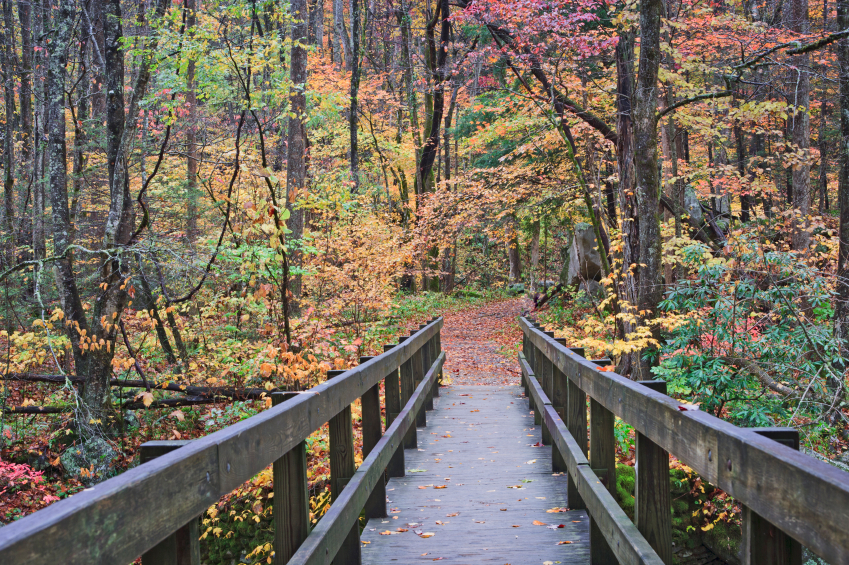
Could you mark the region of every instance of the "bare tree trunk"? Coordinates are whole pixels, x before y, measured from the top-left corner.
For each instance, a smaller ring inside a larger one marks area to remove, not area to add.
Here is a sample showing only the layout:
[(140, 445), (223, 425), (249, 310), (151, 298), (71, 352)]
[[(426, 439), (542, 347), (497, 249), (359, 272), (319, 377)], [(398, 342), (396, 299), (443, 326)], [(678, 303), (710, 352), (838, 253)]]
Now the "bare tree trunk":
[(359, 0), (351, 0), (352, 47), (351, 65), (349, 126), (350, 140), (350, 172), (353, 192), (357, 192), (359, 187), (358, 140), (358, 96), (360, 81), (360, 13)]
[(335, 33), (334, 36), (334, 53), (337, 57), (340, 63), (344, 62), (346, 68), (351, 68), (351, 46), (344, 20), (344, 7), (343, 0), (333, 0), (333, 13)]
[[(188, 112), (188, 126), (186, 130), (186, 152), (187, 162), (186, 197), (187, 201), (186, 220), (186, 238), (190, 243), (194, 242), (198, 234), (197, 222), (198, 216), (198, 206), (199, 194), (197, 181), (199, 169), (199, 157), (197, 143), (197, 100), (195, 80), (195, 61), (192, 57), (188, 62), (186, 69), (186, 81), (187, 85), (186, 100)], [(186, 18), (186, 32), (191, 34), (197, 24), (196, 9), (196, 0), (185, 0)]]
[[(290, 92), (290, 116), (288, 122), (287, 195), (286, 203), (291, 216), (286, 226), (291, 230), (289, 250), (289, 266), (300, 267), (302, 260), (302, 254), (299, 248), (304, 226), (303, 210), (297, 205), (297, 200), (306, 194), (306, 160), (307, 144), (304, 117), (306, 109), (305, 88), (307, 77), (307, 50), (299, 44), (306, 40), (307, 30), (307, 11), (306, 0), (295, 0), (290, 4), (293, 16), (292, 31), (292, 49), (290, 75), (293, 86)], [(300, 274), (296, 274), (289, 281), (288, 287), (293, 296), (292, 313), (297, 312), (302, 283)]]
[[(802, 154), (803, 160), (792, 168), (793, 204), (800, 214), (792, 239), (792, 247), (796, 250), (806, 250), (810, 242), (809, 223), (808, 217), (811, 211), (810, 166), (807, 160), (810, 146), (810, 122), (809, 118), (810, 98), (810, 78), (807, 70), (810, 65), (810, 55), (806, 53), (792, 57), (791, 61), (793, 78), (790, 85), (789, 102), (797, 108), (795, 114), (789, 118), (792, 142)], [(798, 33), (809, 33), (808, 0), (791, 0), (784, 4), (785, 26)]]
[[(660, 197), (660, 180), (657, 155), (658, 148), (657, 129), (655, 118), (658, 96), (657, 80), (661, 58), (660, 41), (660, 24), (664, 9), (662, 0), (643, 0), (640, 11), (640, 47), (639, 66), (634, 109), (634, 144), (637, 209), (640, 220), (639, 235), (639, 309), (643, 314), (643, 321), (655, 316), (663, 293), (661, 278), (661, 249), (659, 201)], [(641, 358), (639, 370), (631, 376), (637, 380), (651, 380), (648, 363)], [(653, 325), (653, 332), (659, 338), (659, 329)]]
[[(847, 357), (846, 351), (849, 350), (849, 37), (843, 37), (838, 41), (837, 50), (839, 66), (840, 118), (840, 143), (839, 150), (840, 168), (838, 184), (839, 228), (839, 242), (837, 276), (837, 290), (834, 334), (843, 344), (843, 358)], [(849, 0), (836, 0), (838, 29), (846, 29), (849, 25)]]
[(508, 258), (510, 274), (509, 276), (510, 282), (515, 284), (521, 282), (521, 256), (518, 237), (518, 232), (517, 225), (518, 221), (515, 215), (511, 214), (508, 220)]
[(818, 137), (818, 147), (820, 156), (819, 173), (819, 195), (818, 210), (821, 215), (830, 208), (828, 193), (828, 161), (827, 157), (828, 149), (828, 143), (826, 131), (827, 123), (830, 112), (827, 99), (823, 92), (820, 122)]
[(31, 4), (30, 0), (18, 0), (18, 17), (20, 25), (21, 39), (20, 91), (20, 130), (22, 142), (21, 153), (21, 161), (24, 166), (29, 163), (32, 156), (33, 132), (32, 77), (33, 66), (32, 61), (33, 45), (32, 41)]
[(17, 120), (15, 95), (16, 79), (16, 69), (15, 58), (13, 49), (14, 25), (12, 21), (12, 7), (11, 0), (2, 0), (2, 5), (4, 21), (4, 28), (0, 34), (0, 53), (2, 53), (2, 71), (4, 94), (5, 118), (4, 130), (3, 163), (4, 175), (3, 179), (4, 193), (3, 221), (5, 258), (9, 264), (14, 263), (16, 242), (14, 227), (15, 212), (14, 197), (15, 171), (15, 124)]
[(440, 18), (441, 24), (438, 50), (435, 45), (434, 30), (432, 25), (428, 25), (428, 59), (431, 64), (430, 69), (433, 88), (432, 100), (433, 104), (428, 135), (423, 148), (421, 160), (419, 166), (419, 175), (422, 180), (422, 192), (427, 192), (431, 187), (431, 175), (439, 144), (439, 130), (442, 123), (444, 108), (444, 95), (447, 69), (446, 64), (448, 45), (450, 40), (449, 5), (448, 0), (440, 0), (434, 16), (433, 25)]
[[(637, 213), (637, 202), (635, 192), (633, 109), (634, 89), (634, 52), (635, 34), (633, 30), (627, 30), (620, 35), (616, 50), (617, 80), (617, 162), (619, 181), (619, 195), (622, 220), (621, 225), (623, 241), (623, 266), (619, 292), (620, 311), (624, 314), (632, 314), (621, 319), (619, 328), (620, 338), (624, 339), (635, 330), (635, 322), (639, 301), (639, 293), (638, 289), (640, 272), (637, 267), (640, 261), (640, 219)], [(625, 354), (620, 360), (617, 369), (620, 374), (632, 376), (636, 374), (635, 367), (639, 366), (639, 353)]]
[(532, 297), (537, 292), (538, 286), (538, 282), (537, 271), (539, 263), (540, 224), (539, 220), (534, 220), (532, 224), (532, 236), (530, 254), (529, 283), (529, 293)]

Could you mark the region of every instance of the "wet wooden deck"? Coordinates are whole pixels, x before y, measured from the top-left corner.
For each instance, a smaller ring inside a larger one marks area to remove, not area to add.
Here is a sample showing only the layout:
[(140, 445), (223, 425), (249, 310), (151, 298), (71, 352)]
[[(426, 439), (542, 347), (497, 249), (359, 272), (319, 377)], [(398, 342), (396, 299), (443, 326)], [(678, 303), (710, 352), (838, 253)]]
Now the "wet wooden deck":
[(389, 518), (370, 520), (362, 534), (362, 563), (367, 564), (393, 564), (438, 561), (453, 564), (589, 564), (589, 539), (587, 514), (582, 510), (551, 513), (552, 508), (567, 508), (565, 476), (551, 473), (551, 447), (541, 445), (540, 427), (535, 425), (520, 386), (466, 386), (443, 388), (427, 418), (428, 427), (418, 429), (418, 450), (406, 450), (406, 477), (392, 479), (387, 485)]

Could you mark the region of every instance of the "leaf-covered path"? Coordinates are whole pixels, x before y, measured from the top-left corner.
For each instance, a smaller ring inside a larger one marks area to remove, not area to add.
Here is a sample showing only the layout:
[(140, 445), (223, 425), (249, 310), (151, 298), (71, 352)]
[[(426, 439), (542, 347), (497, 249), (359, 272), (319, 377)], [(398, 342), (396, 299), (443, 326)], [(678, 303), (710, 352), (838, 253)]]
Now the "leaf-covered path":
[[(524, 298), (515, 298), (487, 304), (479, 308), (445, 314), (442, 332), (442, 347), (447, 356), (445, 369), (453, 385), (518, 385), (520, 381), (519, 367), (513, 354), (521, 340), (521, 332), (517, 323), (517, 318), (528, 306), (528, 300)], [(510, 350), (510, 355), (504, 355), (502, 350)]]
[(427, 427), (418, 429), (418, 450), (405, 450), (407, 476), (391, 479), (387, 486), (389, 516), (384, 519), (371, 519), (361, 537), (363, 564), (386, 564), (443, 561), (454, 564), (540, 564), (547, 563), (588, 564), (588, 523), (585, 511), (566, 511), (566, 475), (551, 473), (551, 447), (541, 445), (540, 428), (534, 424), (520, 386), (451, 386), (442, 389), (434, 404), (435, 410), (427, 413)]

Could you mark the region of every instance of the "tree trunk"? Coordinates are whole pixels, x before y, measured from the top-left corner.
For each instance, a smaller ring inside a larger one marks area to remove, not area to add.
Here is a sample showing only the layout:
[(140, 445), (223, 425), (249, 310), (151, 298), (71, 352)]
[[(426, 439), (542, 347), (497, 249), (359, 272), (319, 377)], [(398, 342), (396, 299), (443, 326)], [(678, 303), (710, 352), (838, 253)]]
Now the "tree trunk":
[(819, 173), (819, 195), (818, 210), (821, 215), (827, 211), (830, 207), (828, 193), (828, 161), (827, 157), (828, 149), (828, 143), (826, 131), (829, 112), (828, 100), (823, 92), (821, 113), (818, 137), (818, 148), (820, 156)]
[(422, 180), (422, 193), (431, 190), (431, 175), (439, 144), (439, 130), (442, 123), (444, 108), (444, 98), (447, 69), (446, 65), (448, 45), (450, 40), (449, 5), (448, 0), (440, 0), (432, 23), (436, 23), (436, 18), (440, 18), (441, 24), (438, 50), (436, 47), (433, 26), (428, 25), (428, 46), (431, 77), (433, 82), (432, 107), (429, 132), (423, 148), (421, 160), (419, 166), (419, 175)]
[[(843, 37), (838, 40), (837, 50), (839, 66), (840, 122), (840, 148), (839, 152), (840, 168), (838, 183), (839, 229), (839, 242), (837, 276), (837, 296), (835, 302), (835, 320), (834, 333), (836, 338), (840, 340), (843, 347), (842, 358), (845, 359), (849, 350), (849, 37)], [(846, 29), (849, 25), (849, 0), (837, 0), (837, 17), (839, 29)]]
[[(289, 94), (290, 114), (288, 122), (287, 196), (286, 203), (290, 216), (287, 226), (290, 231), (288, 249), (290, 267), (300, 267), (302, 260), (302, 254), (299, 248), (304, 226), (303, 211), (297, 204), (297, 200), (305, 195), (306, 188), (306, 160), (307, 144), (304, 117), (306, 109), (305, 88), (307, 77), (307, 51), (301, 44), (307, 39), (307, 9), (306, 0), (295, 0), (290, 4), (293, 16), (292, 31), (292, 46), (290, 76), (293, 86)], [(297, 312), (302, 283), (300, 273), (290, 278), (288, 287), (294, 298), (291, 313)]]
[(534, 220), (532, 224), (532, 237), (530, 251), (529, 285), (529, 293), (532, 297), (537, 292), (538, 286), (538, 280), (537, 273), (539, 261), (540, 226), (539, 220)]
[[(640, 220), (639, 233), (639, 310), (644, 321), (656, 316), (658, 304), (662, 298), (660, 216), (660, 181), (657, 153), (658, 149), (657, 128), (655, 120), (658, 95), (657, 81), (661, 58), (660, 41), (660, 24), (664, 9), (662, 0), (643, 0), (640, 11), (640, 44), (639, 71), (635, 93), (634, 118), (634, 151), (637, 209)], [(632, 376), (636, 380), (648, 380), (652, 378), (649, 369), (649, 364), (641, 358), (639, 368)], [(652, 332), (659, 338), (659, 329), (652, 325)]]
[[(199, 192), (198, 187), (199, 157), (197, 143), (197, 99), (195, 79), (195, 68), (196, 64), (194, 58), (189, 58), (186, 69), (186, 101), (188, 113), (188, 126), (186, 130), (186, 164), (187, 168), (186, 191), (187, 208), (186, 213), (186, 238), (192, 244), (199, 234), (197, 229)], [(196, 10), (196, 0), (185, 0), (186, 20), (186, 32), (192, 34), (197, 23)]]
[(518, 235), (518, 231), (517, 227), (518, 221), (514, 214), (510, 214), (508, 221), (508, 240), (507, 244), (508, 248), (508, 258), (510, 275), (509, 276), (510, 282), (514, 284), (521, 282), (521, 256)]
[[(808, 162), (810, 143), (810, 123), (809, 119), (810, 97), (810, 78), (807, 70), (810, 65), (810, 55), (806, 53), (792, 57), (790, 62), (792, 79), (790, 83), (789, 102), (797, 108), (795, 114), (789, 118), (792, 142), (796, 149), (801, 152), (802, 161), (792, 169), (793, 205), (798, 211), (800, 216), (797, 220), (792, 238), (792, 247), (796, 250), (806, 250), (810, 242), (809, 219), (811, 201), (810, 184), (810, 166)], [(807, 0), (790, 0), (784, 6), (785, 26), (798, 33), (809, 33), (808, 4)]]
[(15, 27), (12, 21), (12, 7), (11, 0), (3, 0), (2, 4), (4, 23), (4, 28), (0, 34), (0, 48), (2, 55), (2, 71), (4, 94), (5, 120), (4, 129), (3, 162), (3, 182), (4, 190), (3, 221), (5, 259), (9, 265), (15, 263), (15, 250), (16, 244), (14, 226), (15, 213), (14, 198), (15, 170), (15, 125), (17, 121), (15, 96), (16, 80), (16, 67), (13, 46), (14, 31)]
[[(619, 329), (621, 339), (625, 339), (635, 330), (639, 296), (638, 288), (640, 273), (638, 266), (640, 259), (640, 219), (637, 213), (637, 201), (635, 191), (633, 106), (634, 80), (634, 52), (635, 34), (633, 30), (627, 30), (620, 35), (616, 50), (617, 80), (617, 163), (619, 181), (619, 192), (623, 246), (623, 270), (619, 290), (619, 308), (622, 313), (632, 315), (621, 318)], [(620, 360), (617, 369), (620, 374), (632, 376), (637, 374), (635, 368), (639, 366), (639, 352), (624, 355)]]
[(333, 0), (333, 13), (335, 34), (334, 35), (334, 53), (340, 63), (344, 62), (346, 68), (351, 68), (351, 53), (350, 42), (344, 22), (344, 9), (343, 0)]
[(358, 96), (360, 81), (360, 15), (359, 0), (351, 0), (352, 50), (351, 62), (350, 99), (349, 127), (350, 139), (350, 170), (352, 186), (352, 192), (357, 192), (359, 187), (358, 140)]
[(31, 2), (27, 0), (18, 0), (18, 17), (20, 25), (21, 41), (20, 90), (20, 130), (22, 143), (21, 152), (21, 161), (24, 166), (29, 163), (32, 155), (33, 135), (32, 74), (33, 67), (32, 62), (33, 45), (32, 41), (31, 14)]

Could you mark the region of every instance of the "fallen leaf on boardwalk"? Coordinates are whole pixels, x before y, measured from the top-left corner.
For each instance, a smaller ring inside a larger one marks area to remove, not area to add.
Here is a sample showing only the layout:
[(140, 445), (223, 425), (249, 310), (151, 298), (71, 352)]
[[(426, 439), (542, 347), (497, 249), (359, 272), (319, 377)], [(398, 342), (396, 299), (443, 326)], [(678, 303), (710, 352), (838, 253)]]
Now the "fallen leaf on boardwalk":
[(429, 538), (434, 536), (435, 534), (430, 532), (427, 532), (420, 534), (420, 537), (425, 538)]
[(524, 488), (520, 485), (512, 485), (507, 487), (507, 488), (516, 489), (520, 489)]
[(419, 486), (418, 489), (426, 489), (429, 487), (425, 486)]
[(469, 411), (473, 413), (476, 412), (480, 412), (480, 410), (478, 409), (476, 409), (474, 410)]
[(447, 517), (454, 517), (459, 516), (459, 512), (454, 512), (456, 513), (450, 513), (445, 516)]
[(420, 473), (425, 472), (428, 470), (424, 469), (408, 469), (407, 472), (414, 473)]
[(362, 543), (366, 545), (372, 543), (369, 541), (361, 540), (361, 544)]
[(546, 524), (546, 523), (536, 520), (534, 520), (533, 523), (533, 525), (541, 526), (545, 526)]
[(519, 528), (521, 526), (519, 525), (514, 525), (511, 527), (515, 528)]
[(536, 463), (537, 460), (535, 459), (533, 460), (527, 461), (526, 464), (532, 464)]
[(507, 511), (507, 509), (505, 508), (501, 508), (500, 511)]
[(564, 508), (559, 507), (555, 507), (545, 511), (548, 513), (555, 513), (564, 512), (568, 511), (568, 508), (562, 507)]
[(443, 489), (447, 488), (447, 485), (436, 485), (432, 488), (437, 489)]
[(556, 529), (563, 528), (566, 526), (563, 524), (558, 524), (560, 525), (554, 524), (556, 525), (551, 525), (546, 528), (551, 529)]
[(380, 532), (379, 535), (392, 535), (396, 533), (391, 531), (387, 530), (386, 531)]
[(412, 528), (415, 528), (422, 525), (421, 523), (407, 523), (406, 525)]
[(405, 532), (409, 531), (408, 529), (404, 528), (397, 528), (396, 531), (399, 532)]
[(558, 544), (556, 545), (564, 545), (574, 543), (571, 541), (561, 541), (556, 543)]

